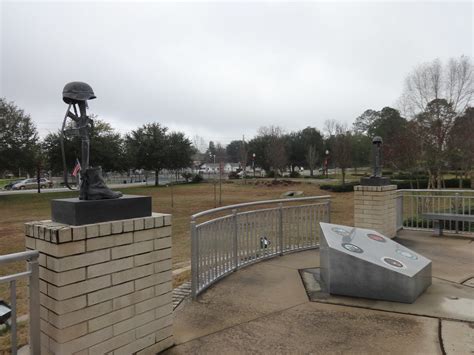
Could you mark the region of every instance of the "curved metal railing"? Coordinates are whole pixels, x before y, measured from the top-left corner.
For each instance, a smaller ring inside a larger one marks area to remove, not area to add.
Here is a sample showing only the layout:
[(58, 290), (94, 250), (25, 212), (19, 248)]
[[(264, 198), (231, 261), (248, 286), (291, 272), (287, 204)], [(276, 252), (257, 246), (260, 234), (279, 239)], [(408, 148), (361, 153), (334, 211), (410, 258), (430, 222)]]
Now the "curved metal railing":
[[(474, 216), (474, 190), (458, 189), (401, 189), (397, 191), (397, 229), (428, 230), (434, 230), (434, 225), (433, 221), (425, 218), (423, 214), (438, 213), (456, 214), (470, 216)], [(474, 233), (474, 222), (450, 220), (443, 220), (442, 227), (445, 231), (470, 234)]]
[[(320, 234), (319, 221), (330, 222), (330, 196), (320, 196), (259, 201), (226, 206), (201, 212), (191, 216), (191, 231), (192, 251), (191, 255), (192, 283), (192, 294), (194, 298), (205, 289), (228, 274), (240, 268), (262, 260), (289, 252), (318, 247)], [(209, 220), (197, 224), (197, 219), (203, 217), (215, 217)], [(248, 211), (244, 209), (258, 206), (263, 208)]]

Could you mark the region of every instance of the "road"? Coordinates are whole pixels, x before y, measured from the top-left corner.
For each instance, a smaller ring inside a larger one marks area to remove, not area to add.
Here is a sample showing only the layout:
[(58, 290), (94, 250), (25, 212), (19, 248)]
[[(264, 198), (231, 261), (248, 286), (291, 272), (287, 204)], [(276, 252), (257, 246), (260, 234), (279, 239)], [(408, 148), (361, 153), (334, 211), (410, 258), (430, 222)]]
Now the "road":
[[(27, 190), (1, 190), (0, 192), (0, 196), (6, 195), (27, 194), (34, 194), (38, 193), (36, 189), (29, 189)], [(140, 182), (138, 183), (116, 184), (111, 184), (107, 186), (111, 188), (112, 189), (125, 188), (142, 186), (146, 186), (148, 184), (145, 182)], [(64, 192), (70, 191), (69, 189), (65, 188), (44, 188), (46, 189), (41, 189), (41, 193), (45, 193)], [(77, 190), (72, 190), (75, 191), (79, 191)]]

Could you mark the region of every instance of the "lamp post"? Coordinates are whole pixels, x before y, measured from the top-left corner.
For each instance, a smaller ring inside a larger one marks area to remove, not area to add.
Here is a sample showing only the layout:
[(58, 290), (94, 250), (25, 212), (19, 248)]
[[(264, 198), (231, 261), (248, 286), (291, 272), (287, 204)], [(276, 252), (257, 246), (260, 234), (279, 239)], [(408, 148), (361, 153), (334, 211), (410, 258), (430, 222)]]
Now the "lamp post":
[(328, 162), (329, 164), (329, 152), (330, 154), (329, 150), (327, 150), (325, 151), (326, 157), (325, 161), (326, 169), (326, 177), (328, 178), (329, 176), (328, 171), (329, 167)]
[(253, 158), (252, 162), (253, 174), (254, 180), (256, 176), (255, 171), (255, 159), (256, 155), (254, 152), (252, 155)]
[(223, 205), (222, 204), (222, 177), (224, 165), (221, 157), (219, 164), (219, 206)]
[(216, 175), (215, 168), (216, 155), (211, 153), (210, 154), (210, 158), (213, 159), (214, 165), (214, 177), (213, 181), (214, 189), (214, 208), (218, 207), (217, 206), (217, 199), (216, 182)]

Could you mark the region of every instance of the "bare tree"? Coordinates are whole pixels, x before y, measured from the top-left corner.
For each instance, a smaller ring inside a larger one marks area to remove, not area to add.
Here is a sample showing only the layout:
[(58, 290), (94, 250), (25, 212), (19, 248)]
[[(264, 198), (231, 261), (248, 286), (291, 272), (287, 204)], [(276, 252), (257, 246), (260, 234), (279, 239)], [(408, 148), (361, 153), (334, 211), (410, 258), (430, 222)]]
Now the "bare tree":
[(206, 151), (207, 147), (207, 145), (204, 139), (200, 136), (196, 134), (196, 135), (193, 136), (193, 140), (192, 141), (193, 145), (196, 149), (198, 152), (203, 153)]
[(310, 172), (310, 176), (313, 176), (317, 160), (317, 155), (316, 148), (314, 145), (310, 145), (308, 148), (308, 150), (306, 156), (306, 160), (308, 164)]
[(439, 58), (429, 63), (424, 63), (415, 68), (408, 76), (405, 81), (405, 89), (399, 101), (400, 110), (412, 117), (418, 113), (423, 112), (431, 101), (438, 99), (445, 99), (456, 113), (461, 114), (471, 104), (474, 93), (474, 80), (473, 65), (470, 58), (466, 56), (462, 56), (458, 58), (451, 58), (447, 64), (443, 66)]
[(323, 131), (326, 135), (328, 137), (335, 135), (337, 126), (339, 125), (339, 122), (337, 120), (333, 119), (329, 119), (324, 121), (324, 127)]
[(447, 165), (448, 157), (447, 142), (456, 117), (456, 112), (452, 109), (452, 105), (443, 99), (436, 99), (428, 103), (424, 111), (416, 116), (416, 121), (420, 127), (419, 132), (419, 138), (423, 145), (422, 150), (426, 170), (428, 171), (430, 181), (429, 182), (428, 188), (442, 188), (442, 169)]
[(409, 115), (414, 118), (419, 128), (418, 133), (418, 138), (422, 145), (421, 155), (423, 164), (429, 175), (429, 187), (441, 188), (443, 184), (442, 177), (442, 170), (448, 165), (449, 157), (447, 145), (456, 117), (461, 116), (472, 103), (474, 92), (474, 71), (471, 59), (465, 56), (457, 58), (452, 58), (444, 66), (438, 58), (430, 63), (421, 64), (410, 73), (406, 79), (404, 91), (400, 100), (400, 107)]

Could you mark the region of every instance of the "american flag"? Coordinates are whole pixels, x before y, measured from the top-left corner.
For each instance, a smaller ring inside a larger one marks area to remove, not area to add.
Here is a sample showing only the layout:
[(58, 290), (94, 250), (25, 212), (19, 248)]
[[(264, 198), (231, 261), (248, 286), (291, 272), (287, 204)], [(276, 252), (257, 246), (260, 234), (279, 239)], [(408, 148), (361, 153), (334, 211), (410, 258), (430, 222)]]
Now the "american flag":
[(76, 164), (72, 172), (72, 176), (76, 177), (80, 170), (81, 170), (81, 166), (79, 161), (76, 157)]

